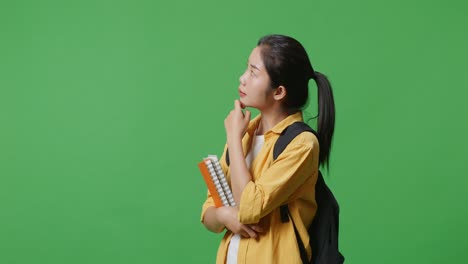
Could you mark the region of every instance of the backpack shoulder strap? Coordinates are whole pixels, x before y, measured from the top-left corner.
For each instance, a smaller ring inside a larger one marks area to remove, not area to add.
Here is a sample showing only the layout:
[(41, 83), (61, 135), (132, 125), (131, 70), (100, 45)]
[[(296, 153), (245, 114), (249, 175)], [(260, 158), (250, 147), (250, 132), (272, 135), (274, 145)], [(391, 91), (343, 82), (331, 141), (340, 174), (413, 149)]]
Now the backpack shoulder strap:
[[(283, 131), (275, 144), (273, 152), (273, 159), (276, 160), (278, 156), (282, 153), (289, 143), (297, 136), (303, 132), (310, 132), (318, 137), (317, 133), (313, 130), (310, 126), (303, 122), (295, 122), (289, 126)], [(291, 217), (300, 253), (301, 259), (303, 263), (309, 263), (309, 262), (305, 247), (299, 235), (296, 225)], [(283, 204), (285, 205), (280, 206), (280, 213), (282, 222), (288, 222), (290, 218), (288, 204)]]
[[(289, 143), (298, 135), (303, 132), (307, 131), (312, 133), (316, 136), (318, 137), (317, 133), (308, 125), (303, 122), (299, 121), (290, 125), (283, 130), (275, 144), (273, 152), (273, 160), (276, 160), (278, 156), (282, 153)], [(229, 154), (228, 149), (226, 149), (226, 152), (225, 159), (228, 166), (230, 165)]]
[(274, 147), (273, 154), (273, 160), (276, 160), (278, 156), (282, 153), (289, 143), (297, 136), (303, 132), (307, 131), (312, 133), (316, 136), (318, 135), (317, 134), (310, 126), (303, 122), (298, 121), (290, 125), (286, 128), (283, 131), (276, 142)]

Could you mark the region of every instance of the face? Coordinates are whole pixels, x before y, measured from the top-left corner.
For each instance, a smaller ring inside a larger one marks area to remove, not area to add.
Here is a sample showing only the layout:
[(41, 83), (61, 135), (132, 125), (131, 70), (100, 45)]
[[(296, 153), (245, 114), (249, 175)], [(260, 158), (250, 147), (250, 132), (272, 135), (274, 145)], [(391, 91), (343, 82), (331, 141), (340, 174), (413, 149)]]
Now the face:
[(261, 47), (255, 47), (251, 53), (248, 59), (246, 71), (240, 76), (240, 84), (239, 89), (240, 101), (244, 106), (256, 108), (262, 111), (272, 105), (273, 99), (273, 90), (270, 86), (270, 79), (261, 58)]

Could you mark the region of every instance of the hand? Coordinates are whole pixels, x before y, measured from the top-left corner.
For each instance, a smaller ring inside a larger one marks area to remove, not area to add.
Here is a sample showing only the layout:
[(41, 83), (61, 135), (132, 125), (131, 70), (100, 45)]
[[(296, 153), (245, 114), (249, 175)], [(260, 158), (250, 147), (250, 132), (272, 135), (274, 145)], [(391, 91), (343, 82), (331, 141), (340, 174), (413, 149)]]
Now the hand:
[(231, 207), (227, 206), (225, 207), (221, 207), (217, 208), (216, 212), (217, 212), (218, 221), (222, 223), (225, 227), (235, 234), (239, 234), (245, 237), (257, 238), (259, 233), (265, 232), (264, 231), (261, 226), (257, 225), (244, 225), (239, 222), (237, 217), (238, 213), (238, 209), (235, 207)]
[(247, 128), (250, 120), (251, 115), (250, 111), (246, 110), (245, 115), (242, 111), (243, 106), (239, 100), (234, 100), (234, 109), (229, 113), (224, 122), (226, 131), (227, 138), (241, 139)]

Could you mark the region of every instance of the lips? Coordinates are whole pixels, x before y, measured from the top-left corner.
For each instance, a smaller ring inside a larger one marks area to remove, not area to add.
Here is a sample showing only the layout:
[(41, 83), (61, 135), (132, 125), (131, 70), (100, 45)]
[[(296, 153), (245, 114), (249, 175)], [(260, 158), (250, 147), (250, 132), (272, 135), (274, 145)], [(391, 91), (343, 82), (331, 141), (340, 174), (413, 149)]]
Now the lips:
[(239, 93), (240, 97), (244, 97), (246, 94), (239, 89)]

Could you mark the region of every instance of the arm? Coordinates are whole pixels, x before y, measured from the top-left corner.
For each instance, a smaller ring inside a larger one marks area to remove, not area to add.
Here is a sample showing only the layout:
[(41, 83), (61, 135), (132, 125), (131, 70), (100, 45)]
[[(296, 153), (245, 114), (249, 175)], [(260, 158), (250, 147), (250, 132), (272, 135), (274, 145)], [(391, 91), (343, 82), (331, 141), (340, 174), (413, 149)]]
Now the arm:
[(217, 211), (216, 207), (212, 206), (211, 206), (206, 209), (202, 222), (207, 229), (212, 232), (216, 233), (220, 233), (225, 228), (224, 224), (219, 221), (216, 212)]
[(228, 141), (230, 161), (231, 180), (231, 184), (233, 192), (234, 199), (236, 204), (238, 208), (240, 204), (240, 199), (243, 191), (245, 187), (248, 183), (252, 181), (252, 177), (247, 167), (244, 157), (241, 138), (229, 138)]
[(230, 163), (231, 185), (235, 202), (238, 208), (240, 202), (240, 198), (245, 187), (252, 179), (245, 160), (242, 145), (242, 138), (247, 128), (250, 118), (250, 112), (246, 110), (246, 114), (244, 115), (241, 108), (240, 102), (236, 100), (234, 106), (234, 108), (230, 113), (225, 120), (225, 124), (227, 139), (227, 144), (229, 149)]
[(225, 227), (233, 232), (233, 233), (240, 234), (244, 237), (249, 237), (256, 238), (258, 233), (264, 231), (261, 227), (257, 225), (247, 225), (241, 224), (238, 220), (238, 209), (234, 207), (221, 207), (217, 208), (212, 206), (206, 210), (202, 221), (206, 228), (211, 231), (215, 233), (220, 233)]
[[(220, 233), (226, 228), (235, 233), (240, 234), (245, 237), (251, 237), (255, 238), (259, 232), (263, 232), (263, 230), (260, 226), (256, 225), (245, 225), (241, 224), (238, 220), (238, 207), (224, 207), (216, 208), (209, 192), (207, 194), (207, 198), (203, 206), (201, 220), (205, 227), (212, 232), (216, 233)], [(221, 160), (221, 165), (226, 173), (227, 168), (225, 162), (225, 152), (224, 150)]]
[(293, 140), (284, 151), (260, 177), (256, 182), (249, 181), (244, 188), (240, 199), (239, 208), (239, 221), (244, 224), (256, 223), (263, 217), (268, 214), (281, 205), (287, 203), (296, 191), (307, 181), (310, 187), (312, 196), (314, 191), (313, 185), (316, 180), (317, 172), (313, 173), (318, 167), (318, 148), (311, 144), (309, 137), (314, 137), (309, 133), (303, 133)]

